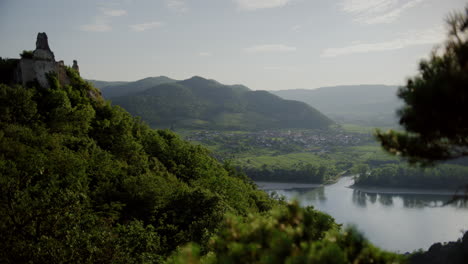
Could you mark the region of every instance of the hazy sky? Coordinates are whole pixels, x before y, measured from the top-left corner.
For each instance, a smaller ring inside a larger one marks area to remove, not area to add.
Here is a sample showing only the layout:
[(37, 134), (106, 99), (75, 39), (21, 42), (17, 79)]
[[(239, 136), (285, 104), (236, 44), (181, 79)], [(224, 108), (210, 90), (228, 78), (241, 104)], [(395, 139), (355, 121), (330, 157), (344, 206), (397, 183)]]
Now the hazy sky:
[(49, 38), (49, 44), (57, 59), (71, 65), (73, 58), (78, 60), (82, 76), (89, 79), (130, 81), (152, 76), (164, 75), (177, 79), (184, 79), (198, 75), (228, 84), (241, 83), (253, 89), (273, 90), (303, 88), (348, 84), (403, 84), (406, 78), (416, 73), (418, 61), (427, 55), (436, 44), (443, 43), (445, 36), (445, 18), (451, 11), (462, 11), (467, 2), (462, 0), (117, 0), (113, 1), (97, 0), (0, 0), (0, 57), (19, 57), (20, 51), (34, 49), (37, 32), (46, 32)]

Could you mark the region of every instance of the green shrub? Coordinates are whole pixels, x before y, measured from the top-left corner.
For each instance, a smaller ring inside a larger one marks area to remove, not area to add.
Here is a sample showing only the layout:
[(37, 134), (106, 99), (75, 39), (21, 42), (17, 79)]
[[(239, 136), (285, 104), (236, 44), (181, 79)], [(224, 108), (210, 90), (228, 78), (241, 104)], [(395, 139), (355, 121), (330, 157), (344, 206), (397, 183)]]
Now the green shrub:
[(31, 50), (23, 50), (23, 51), (20, 55), (21, 58), (26, 59), (32, 59), (33, 57), (33, 51)]

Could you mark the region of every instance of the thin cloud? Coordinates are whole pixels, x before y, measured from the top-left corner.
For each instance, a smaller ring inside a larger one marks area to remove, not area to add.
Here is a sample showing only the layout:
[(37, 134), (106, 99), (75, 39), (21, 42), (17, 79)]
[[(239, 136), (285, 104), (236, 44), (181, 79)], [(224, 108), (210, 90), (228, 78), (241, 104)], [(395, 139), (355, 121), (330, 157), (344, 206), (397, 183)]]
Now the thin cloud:
[(183, 0), (166, 0), (166, 6), (170, 9), (174, 11), (184, 13), (188, 11), (189, 9), (187, 3)]
[(207, 57), (212, 56), (212, 53), (210, 52), (205, 52), (207, 51), (203, 52), (199, 52), (199, 56), (203, 57)]
[(94, 23), (87, 24), (79, 26), (80, 30), (88, 32), (107, 32), (112, 30), (111, 21), (113, 17), (118, 17), (122, 16), (127, 15), (127, 11), (122, 9), (116, 9), (100, 8), (100, 14), (94, 17)]
[(373, 24), (390, 23), (395, 21), (407, 10), (411, 8), (416, 6), (426, 0), (342, 0), (340, 5), (343, 11), (353, 16), (354, 21), (365, 24)]
[(102, 9), (101, 10), (104, 16), (113, 17), (117, 17), (127, 15), (127, 11), (122, 9), (104, 9), (106, 8)]
[(292, 1), (290, 0), (234, 0), (235, 2), (241, 9), (250, 11), (259, 9), (272, 8), (282, 7), (286, 5)]
[(80, 30), (88, 32), (104, 32), (111, 31), (112, 29), (112, 27), (108, 24), (107, 23), (103, 24), (96, 23), (94, 24), (88, 24), (80, 26)]
[(342, 0), (341, 5), (343, 11), (353, 14), (366, 13), (375, 13), (384, 12), (390, 9), (395, 7), (399, 0)]
[(266, 44), (264, 45), (257, 45), (250, 47), (244, 49), (245, 52), (254, 53), (266, 53), (285, 52), (291, 52), (296, 51), (296, 47), (289, 46), (281, 44)]
[(296, 25), (292, 27), (291, 26), (291, 30), (295, 32), (300, 32), (302, 28), (302, 26), (300, 25)]
[(395, 50), (401, 49), (412, 46), (420, 45), (433, 44), (443, 42), (445, 35), (443, 27), (438, 27), (438, 28), (426, 30), (421, 32), (417, 32), (409, 33), (405, 34), (405, 36), (391, 40), (382, 42), (369, 43), (365, 43), (355, 42), (349, 46), (338, 48), (327, 48), (322, 52), (321, 57), (335, 57), (345, 55), (360, 53), (364, 53)]
[(283, 71), (294, 72), (300, 72), (304, 69), (293, 66), (266, 66), (262, 68), (266, 71), (278, 71), (285, 72)]
[(161, 22), (156, 21), (152, 22), (145, 23), (130, 25), (129, 27), (134, 31), (138, 32), (142, 32), (148, 30), (158, 28), (162, 26), (164, 24)]

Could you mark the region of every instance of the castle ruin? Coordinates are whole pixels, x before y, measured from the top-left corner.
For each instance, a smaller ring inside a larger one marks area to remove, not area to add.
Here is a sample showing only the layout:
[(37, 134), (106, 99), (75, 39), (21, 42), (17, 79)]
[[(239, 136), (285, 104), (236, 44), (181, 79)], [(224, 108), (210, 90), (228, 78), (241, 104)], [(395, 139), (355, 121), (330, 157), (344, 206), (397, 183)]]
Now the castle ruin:
[[(70, 83), (69, 79), (67, 75), (65, 65), (63, 61), (56, 62), (54, 54), (49, 47), (47, 33), (38, 33), (36, 43), (36, 49), (33, 51), (32, 56), (23, 56), (18, 62), (15, 74), (15, 82), (25, 85), (30, 82), (37, 81), (43, 87), (49, 88), (49, 83), (47, 77), (49, 73), (56, 73), (60, 84), (65, 85)], [(79, 74), (79, 68), (76, 60), (74, 59), (72, 68)]]

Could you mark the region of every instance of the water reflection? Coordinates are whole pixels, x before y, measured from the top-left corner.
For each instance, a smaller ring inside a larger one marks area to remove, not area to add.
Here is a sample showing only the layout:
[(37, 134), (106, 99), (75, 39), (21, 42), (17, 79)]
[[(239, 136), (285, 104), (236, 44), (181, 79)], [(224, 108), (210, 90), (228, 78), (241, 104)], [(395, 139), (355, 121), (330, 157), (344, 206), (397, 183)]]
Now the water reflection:
[[(468, 203), (464, 200), (460, 200), (444, 205), (452, 199), (452, 195), (430, 194), (398, 194), (396, 189), (394, 194), (392, 190), (387, 190), (388, 193), (374, 193), (348, 188), (353, 182), (351, 177), (346, 177), (334, 184), (323, 187), (307, 188), (282, 188), (278, 185), (274, 192), (288, 200), (296, 199), (304, 206), (313, 206), (317, 209), (330, 214), (338, 223), (356, 225), (373, 243), (387, 250), (404, 252), (416, 250), (421, 248), (426, 249), (435, 242), (445, 242), (457, 240), (460, 236), (460, 230), (468, 230)], [(390, 224), (396, 228), (385, 228)]]
[(378, 195), (374, 193), (370, 193), (369, 195), (368, 193), (369, 201), (373, 204), (375, 204), (377, 200)]
[(352, 198), (352, 202), (360, 207), (366, 207), (367, 203), (367, 200), (366, 193), (360, 191), (354, 190), (353, 193)]
[(322, 202), (322, 203), (326, 201), (327, 199), (325, 193), (325, 189), (324, 187), (321, 187), (314, 189), (314, 191), (311, 191), (304, 193), (304, 197), (311, 200)]
[[(434, 207), (443, 206), (450, 198), (449, 196), (439, 197), (429, 196), (425, 195), (421, 195), (418, 197), (411, 196), (405, 195), (407, 196), (403, 196), (403, 203), (404, 207), (409, 208), (415, 208)], [(454, 206), (458, 206), (455, 204), (451, 205)]]
[(418, 209), (422, 209), (426, 207), (439, 207), (446, 206), (456, 208), (468, 208), (468, 204), (467, 200), (458, 200), (452, 201), (453, 197), (449, 195), (429, 194), (386, 194), (368, 193), (358, 190), (353, 190), (352, 200), (357, 206), (362, 207), (366, 207), (368, 201), (374, 205), (377, 201), (379, 205), (386, 207), (392, 207), (394, 204), (394, 200), (401, 200), (403, 207), (407, 208)]
[[(369, 205), (376, 205), (388, 208), (393, 207), (395, 202), (400, 203), (404, 208), (415, 209), (422, 209), (428, 207), (444, 207), (460, 208), (468, 209), (468, 200), (458, 200), (452, 201), (453, 196), (436, 194), (397, 194), (385, 193), (379, 194), (374, 192), (370, 193), (354, 189), (349, 189), (352, 193), (352, 203), (358, 207), (365, 208)], [(274, 193), (279, 196), (283, 196), (287, 200), (295, 199), (302, 201), (318, 202), (322, 203), (327, 201), (327, 192), (324, 190), (328, 187), (320, 187), (316, 188), (296, 188), (284, 190), (280, 190), (268, 191), (272, 194)], [(329, 192), (328, 195), (334, 195), (334, 192)]]

